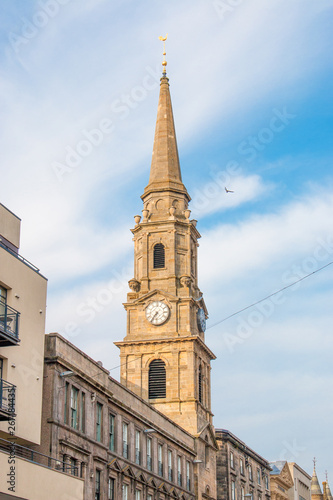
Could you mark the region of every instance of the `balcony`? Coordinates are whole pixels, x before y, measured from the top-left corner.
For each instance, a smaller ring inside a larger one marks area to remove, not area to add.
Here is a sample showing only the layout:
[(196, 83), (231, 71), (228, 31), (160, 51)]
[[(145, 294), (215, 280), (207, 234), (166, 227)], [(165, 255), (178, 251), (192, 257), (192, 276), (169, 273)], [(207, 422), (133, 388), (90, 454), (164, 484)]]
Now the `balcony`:
[(15, 346), (20, 342), (19, 337), (19, 317), (20, 313), (6, 304), (3, 300), (0, 299), (0, 347), (9, 346)]
[(19, 445), (12, 441), (10, 441), (0, 438), (0, 450), (11, 455), (15, 457), (24, 459), (30, 462), (41, 465), (48, 468), (60, 471), (73, 476), (79, 477), (79, 468), (68, 463), (64, 462), (52, 457), (48, 456), (36, 451), (26, 447)]
[(11, 420), (15, 415), (15, 396), (16, 386), (0, 378), (0, 421)]

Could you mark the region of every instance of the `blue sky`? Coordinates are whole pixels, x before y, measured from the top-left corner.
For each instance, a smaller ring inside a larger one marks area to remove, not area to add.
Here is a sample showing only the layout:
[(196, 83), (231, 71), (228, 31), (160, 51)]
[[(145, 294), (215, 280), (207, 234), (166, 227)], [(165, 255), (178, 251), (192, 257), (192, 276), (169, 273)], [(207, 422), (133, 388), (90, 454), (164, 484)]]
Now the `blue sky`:
[[(199, 252), (200, 283), (210, 315), (205, 341), (217, 356), (212, 366), (212, 402), (216, 425), (230, 430), (267, 459), (295, 461), (311, 474), (313, 455), (317, 457), (318, 478), (323, 481), (325, 469), (333, 476), (332, 443), (332, 289), (333, 265), (228, 320), (219, 321), (333, 261), (332, 90), (332, 0), (242, 0), (148, 2), (93, 0), (2, 0), (0, 22), (0, 83), (2, 94), (0, 147), (2, 156), (1, 202), (22, 218), (22, 254), (37, 265), (49, 279), (47, 331), (59, 331), (118, 377), (118, 350), (112, 343), (124, 337), (126, 316), (121, 303), (126, 300), (127, 282), (133, 275), (131, 229), (134, 215), (142, 211), (140, 196), (148, 181), (158, 98), (162, 48), (158, 36), (168, 33), (167, 60), (183, 180), (192, 198), (191, 208), (202, 236)], [(224, 186), (235, 192), (226, 195)]]

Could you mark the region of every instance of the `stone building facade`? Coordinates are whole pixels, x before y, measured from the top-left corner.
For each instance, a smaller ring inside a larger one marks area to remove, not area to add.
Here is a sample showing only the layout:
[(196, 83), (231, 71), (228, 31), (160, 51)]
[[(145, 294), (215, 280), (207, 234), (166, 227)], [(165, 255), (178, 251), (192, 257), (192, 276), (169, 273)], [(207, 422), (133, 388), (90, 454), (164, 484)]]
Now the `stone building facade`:
[(217, 500), (270, 500), (271, 496), (270, 487), (270, 467), (268, 461), (255, 452), (242, 441), (228, 430), (220, 429), (215, 429), (218, 446), (216, 471), (217, 479)]
[(311, 500), (311, 477), (297, 464), (293, 462), (287, 463), (294, 483), (293, 487), (288, 490), (288, 496), (289, 500)]
[(271, 496), (272, 500), (289, 500), (289, 491), (293, 488), (294, 484), (293, 478), (288, 465), (287, 461), (278, 461), (270, 463), (271, 469), (270, 475), (271, 491)]
[(86, 500), (138, 500), (173, 499), (194, 500), (196, 465), (192, 463), (196, 457), (195, 438), (147, 402), (130, 391), (110, 376), (107, 370), (58, 334), (46, 335), (45, 355), (43, 424), (42, 431), (43, 438), (42, 451), (56, 457), (76, 474), (84, 479)]

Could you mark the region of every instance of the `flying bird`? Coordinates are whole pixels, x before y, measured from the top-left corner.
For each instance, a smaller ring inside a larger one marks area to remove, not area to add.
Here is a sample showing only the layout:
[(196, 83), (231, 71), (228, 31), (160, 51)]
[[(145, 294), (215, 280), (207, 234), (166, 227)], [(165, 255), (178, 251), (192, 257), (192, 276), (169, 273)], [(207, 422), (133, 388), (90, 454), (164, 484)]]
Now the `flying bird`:
[(230, 190), (229, 190), (225, 187), (226, 194), (227, 193), (234, 193), (234, 191)]

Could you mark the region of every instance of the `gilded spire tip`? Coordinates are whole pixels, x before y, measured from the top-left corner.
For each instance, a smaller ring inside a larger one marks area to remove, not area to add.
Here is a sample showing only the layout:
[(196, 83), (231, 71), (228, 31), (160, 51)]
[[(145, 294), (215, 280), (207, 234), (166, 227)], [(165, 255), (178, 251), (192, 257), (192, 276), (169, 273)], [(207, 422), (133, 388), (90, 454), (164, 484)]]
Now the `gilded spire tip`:
[(167, 33), (165, 37), (161, 36), (159, 36), (159, 40), (162, 41), (163, 41), (163, 59), (162, 63), (163, 69), (163, 76), (166, 76), (166, 68), (167, 64), (166, 57), (166, 52), (165, 43), (167, 39), (168, 35)]

